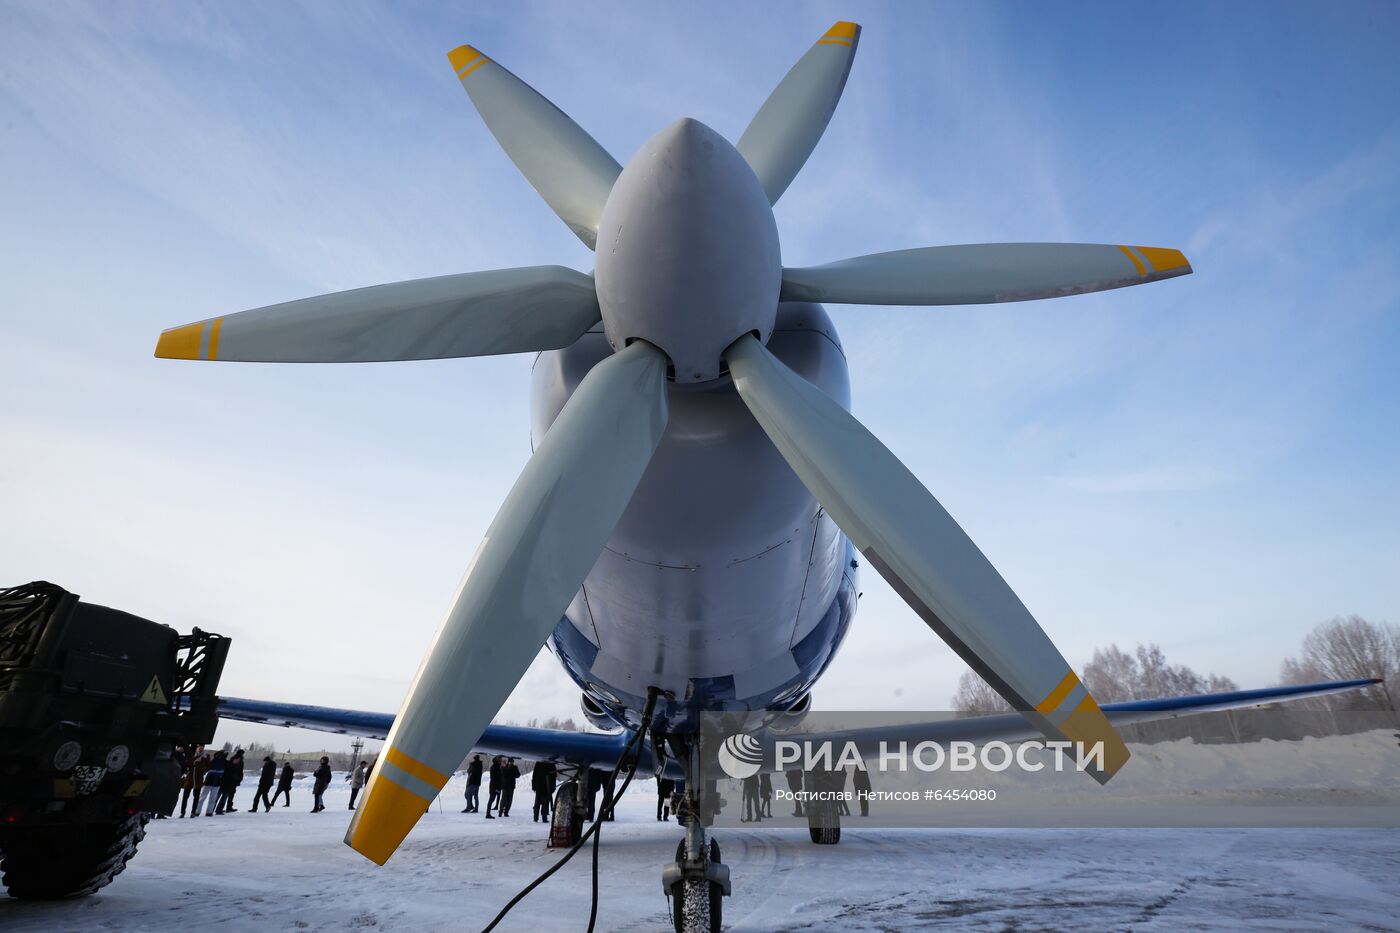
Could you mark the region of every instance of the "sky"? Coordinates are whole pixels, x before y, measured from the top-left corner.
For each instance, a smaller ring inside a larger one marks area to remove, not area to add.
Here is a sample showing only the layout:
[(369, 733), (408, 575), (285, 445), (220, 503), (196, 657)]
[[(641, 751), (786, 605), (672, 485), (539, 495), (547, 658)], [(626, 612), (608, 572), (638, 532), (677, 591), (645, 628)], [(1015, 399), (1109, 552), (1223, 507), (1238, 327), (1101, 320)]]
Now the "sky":
[[(552, 100), (624, 164), (647, 137), (688, 115), (735, 141), (772, 87), (834, 20), (855, 19), (865, 28), (845, 93), (822, 142), (776, 208), (785, 264), (808, 265), (884, 250), (963, 242), (1066, 241), (1146, 244), (1185, 250), (1196, 274), (1158, 284), (1052, 301), (942, 308), (830, 307), (850, 361), (854, 413), (910, 467), (981, 546), (1074, 665), (1108, 643), (1158, 642), (1172, 661), (1264, 686), (1316, 623), (1344, 613), (1400, 622), (1400, 65), (1400, 7), (1392, 3), (810, 4), (45, 3), (0, 1), (0, 585), (48, 578), (94, 602), (234, 637), (221, 693), (388, 712), (396, 710), (473, 551), (528, 456), (528, 357), (350, 365), (193, 364), (151, 357), (162, 328), (269, 303), (376, 283), (490, 268), (559, 263), (590, 271), (592, 255), (528, 187), (484, 127), (444, 56), (464, 41), (484, 50)], [(813, 697), (823, 709), (945, 709), (964, 665), (868, 570), (853, 633)], [(578, 690), (544, 654), (503, 709), (500, 719), (578, 715)], [(225, 723), (219, 739), (340, 748), (343, 738)]]

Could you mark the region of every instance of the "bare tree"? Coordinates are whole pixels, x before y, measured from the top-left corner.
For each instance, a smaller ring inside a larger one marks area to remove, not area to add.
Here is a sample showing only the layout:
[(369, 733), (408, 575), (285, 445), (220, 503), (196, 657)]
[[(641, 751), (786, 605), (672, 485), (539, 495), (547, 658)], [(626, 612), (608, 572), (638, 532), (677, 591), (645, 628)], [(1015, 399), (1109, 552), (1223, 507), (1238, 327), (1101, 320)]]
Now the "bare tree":
[(1083, 668), (1083, 683), (1100, 704), (1148, 698), (1180, 696), (1213, 692), (1225, 692), (1239, 689), (1230, 678), (1214, 674), (1202, 675), (1184, 665), (1173, 665), (1168, 662), (1162, 649), (1156, 644), (1137, 645), (1135, 652), (1132, 656), (1115, 645), (1095, 650), (1093, 657)]
[(1011, 705), (972, 670), (967, 670), (960, 676), (958, 687), (953, 699), (953, 708), (959, 712), (983, 714), (1008, 712), (1012, 711)]
[(1387, 623), (1372, 623), (1357, 614), (1344, 618), (1340, 617), (1320, 624), (1304, 638), (1301, 658), (1285, 661), (1282, 672), (1284, 683), (1379, 678), (1383, 681), (1374, 687), (1344, 695), (1337, 700), (1344, 704), (1338, 708), (1395, 710), (1395, 688), (1390, 681), (1400, 675), (1400, 627)]
[(1092, 658), (1082, 669), (1082, 682), (1100, 704), (1119, 702), (1137, 698), (1135, 694), (1139, 678), (1137, 661), (1134, 657), (1121, 650), (1115, 643), (1105, 648), (1095, 650)]

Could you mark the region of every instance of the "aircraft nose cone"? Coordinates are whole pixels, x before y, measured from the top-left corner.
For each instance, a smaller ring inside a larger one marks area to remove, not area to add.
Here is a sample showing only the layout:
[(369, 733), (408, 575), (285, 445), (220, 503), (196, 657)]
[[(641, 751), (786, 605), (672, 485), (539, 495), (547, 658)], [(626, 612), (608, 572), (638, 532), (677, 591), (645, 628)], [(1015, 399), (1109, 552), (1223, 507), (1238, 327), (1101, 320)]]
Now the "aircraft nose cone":
[(745, 333), (756, 332), (765, 341), (772, 331), (781, 279), (781, 262), (775, 221), (765, 193), (750, 167), (728, 141), (700, 121), (685, 117), (665, 127), (644, 144), (618, 178), (605, 206), (599, 227), (595, 280), (606, 334), (614, 348), (621, 349), (630, 339), (646, 339), (671, 357), (677, 382), (699, 382), (719, 377), (722, 350)]

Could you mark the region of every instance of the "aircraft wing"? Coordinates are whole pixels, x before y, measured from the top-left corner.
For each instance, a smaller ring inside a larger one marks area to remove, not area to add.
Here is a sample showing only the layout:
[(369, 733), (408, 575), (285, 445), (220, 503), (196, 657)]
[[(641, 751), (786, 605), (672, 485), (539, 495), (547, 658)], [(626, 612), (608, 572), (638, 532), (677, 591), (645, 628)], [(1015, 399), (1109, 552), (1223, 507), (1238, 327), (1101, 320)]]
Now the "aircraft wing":
[[(815, 742), (830, 741), (839, 745), (852, 741), (862, 754), (878, 753), (881, 742), (937, 742), (966, 741), (981, 743), (1000, 740), (1010, 742), (1042, 738), (1042, 733), (1019, 712), (850, 729), (806, 732), (800, 730), (789, 735), (760, 738), (760, 743), (766, 746), (780, 737)], [(1102, 705), (1101, 709), (1114, 727), (1205, 713), (1248, 708), (1351, 691), (1382, 682), (1377, 679), (1359, 679), (1303, 685), (1281, 686), (1249, 690), (1129, 701)], [(765, 748), (765, 760), (771, 760), (769, 748)]]
[[(472, 750), (483, 754), (515, 756), (532, 760), (547, 760), (584, 766), (613, 767), (631, 736), (627, 731), (611, 734), (578, 732), (506, 725), (490, 724)], [(294, 727), (381, 740), (387, 735), (394, 721), (394, 714), (225, 697), (218, 700), (218, 715), (225, 719), (288, 727)], [(643, 766), (650, 756), (643, 755)]]
[[(779, 738), (852, 743), (863, 753), (878, 753), (881, 742), (1020, 741), (1041, 738), (1043, 734), (1019, 712), (840, 730), (769, 734), (759, 737), (766, 761), (772, 761), (772, 743)], [(1114, 727), (1138, 723), (1330, 695), (1358, 689), (1381, 682), (1374, 678), (1131, 701), (1103, 705), (1102, 709)], [(580, 732), (491, 724), (472, 751), (586, 766), (613, 767), (632, 735), (627, 731), (610, 734)], [(393, 725), (393, 714), (226, 697), (219, 698), (218, 713), (221, 718), (349, 735), (382, 740)], [(648, 773), (653, 765), (650, 742), (638, 758), (641, 773)], [(680, 772), (668, 761), (668, 771)]]

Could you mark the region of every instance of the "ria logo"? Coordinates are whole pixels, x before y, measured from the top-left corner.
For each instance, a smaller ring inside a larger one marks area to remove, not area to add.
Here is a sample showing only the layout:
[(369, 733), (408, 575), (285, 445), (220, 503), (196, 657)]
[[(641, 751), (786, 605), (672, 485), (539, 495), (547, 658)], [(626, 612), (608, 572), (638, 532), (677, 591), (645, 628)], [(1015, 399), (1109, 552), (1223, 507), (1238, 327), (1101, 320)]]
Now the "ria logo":
[(758, 740), (749, 734), (737, 733), (727, 738), (721, 745), (717, 755), (718, 761), (722, 770), (731, 777), (740, 780), (753, 776), (760, 771), (763, 757), (762, 748)]

